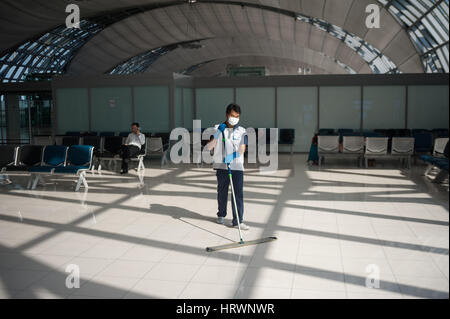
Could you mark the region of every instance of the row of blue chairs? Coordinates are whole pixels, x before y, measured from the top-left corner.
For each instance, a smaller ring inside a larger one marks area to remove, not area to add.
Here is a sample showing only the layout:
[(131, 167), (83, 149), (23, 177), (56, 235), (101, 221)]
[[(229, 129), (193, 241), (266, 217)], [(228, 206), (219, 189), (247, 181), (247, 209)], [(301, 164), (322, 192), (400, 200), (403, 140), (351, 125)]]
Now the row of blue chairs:
[[(114, 136), (127, 137), (130, 133), (130, 131), (123, 131), (119, 132), (111, 131), (104, 131), (100, 132), (92, 131), (85, 132), (79, 131), (68, 131), (64, 134), (60, 135), (57, 136), (68, 136), (79, 137), (94, 136), (107, 137)], [(153, 137), (161, 135), (167, 135), (167, 136), (171, 133), (161, 133), (141, 132), (147, 137)]]
[[(125, 137), (119, 136), (75, 136), (61, 136), (59, 142), (57, 138), (55, 142), (58, 145), (69, 147), (76, 145), (89, 145), (93, 147), (94, 161), (95, 165), (100, 169), (101, 169), (100, 161), (104, 160), (108, 160), (110, 164), (121, 159), (116, 156), (120, 154), (121, 147), (125, 140)], [(133, 161), (138, 161), (138, 171), (145, 168), (143, 159), (147, 154), (146, 142), (141, 148), (140, 154), (130, 159)], [(53, 145), (50, 135), (43, 139), (34, 139), (34, 143), (40, 145)], [(146, 138), (147, 141), (149, 138)]]
[(73, 131), (69, 131), (64, 134), (66, 136), (80, 136), (78, 137), (86, 136), (99, 136), (103, 137), (108, 136), (117, 136), (126, 137), (131, 132), (115, 132), (111, 131), (103, 132), (97, 132), (93, 131), (87, 132)]
[(43, 176), (48, 175), (73, 175), (78, 176), (77, 184), (74, 190), (78, 191), (82, 184), (87, 189), (86, 172), (92, 167), (93, 151), (93, 147), (86, 145), (75, 145), (70, 147), (59, 145), (50, 145), (44, 146), (32, 145), (16, 146), (6, 145), (0, 147), (0, 158), (1, 172), (9, 181), (8, 172), (17, 171), (24, 171), (30, 173), (30, 176), (27, 188), (35, 189), (39, 181), (44, 182)]

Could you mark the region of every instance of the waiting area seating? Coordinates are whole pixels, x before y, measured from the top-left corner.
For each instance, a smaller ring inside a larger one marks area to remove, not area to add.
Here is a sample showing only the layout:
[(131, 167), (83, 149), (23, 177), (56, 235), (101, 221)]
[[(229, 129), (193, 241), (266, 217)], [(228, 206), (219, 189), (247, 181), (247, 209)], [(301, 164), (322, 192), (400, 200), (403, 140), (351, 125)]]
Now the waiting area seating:
[(433, 151), (433, 156), (438, 157), (445, 157), (445, 149), (449, 140), (448, 136), (443, 138), (439, 138), (435, 139), (435, 141)]
[[(33, 144), (42, 146), (45, 145), (60, 145), (68, 147), (76, 145), (88, 145), (93, 146), (93, 164), (91, 168), (93, 170), (96, 168), (101, 171), (102, 165), (100, 165), (106, 161), (109, 167), (113, 169), (111, 165), (120, 159), (120, 152), (121, 146), (130, 132), (119, 132), (117, 135), (116, 132), (78, 132), (72, 131), (62, 135), (55, 136), (55, 140), (50, 136), (41, 136), (33, 138)], [(147, 155), (147, 143), (143, 147), (141, 153), (135, 157), (130, 159), (132, 161), (138, 161), (138, 170), (145, 170), (144, 159)], [(143, 133), (146, 135), (146, 139), (150, 139), (151, 133)], [(158, 137), (151, 137), (154, 138), (162, 138)]]
[[(114, 165), (112, 169), (115, 171), (117, 170), (116, 165), (117, 161), (122, 161), (120, 154), (120, 147), (123, 143), (120, 143), (118, 151), (116, 147), (117, 145), (112, 142), (108, 146), (105, 139), (105, 147), (104, 152), (100, 154), (98, 158), (99, 162), (98, 170), (101, 171), (102, 166), (101, 165), (101, 161), (108, 161), (108, 165), (111, 169), (112, 162)], [(134, 157), (129, 160), (138, 162), (136, 170), (139, 171), (145, 170), (144, 159), (147, 155), (147, 149), (146, 144), (142, 145), (140, 152)]]
[(325, 157), (353, 157), (359, 159), (359, 164), (363, 158), (367, 167), (370, 159), (398, 159), (406, 163), (407, 167), (411, 167), (411, 159), (415, 156), (430, 154), (442, 157), (443, 150), (448, 140), (448, 130), (442, 129), (427, 130), (423, 129), (380, 129), (359, 131), (351, 129), (339, 129), (323, 128), (318, 131), (317, 142), (318, 164), (321, 166)]
[(26, 145), (15, 147), (7, 146), (0, 146), (0, 155), (1, 173), (9, 180), (7, 172), (26, 172), (31, 174), (28, 183), (27, 188), (34, 190), (39, 182), (44, 182), (43, 176), (48, 175), (73, 175), (78, 177), (78, 181), (74, 191), (79, 191), (82, 183), (85, 188), (89, 188), (86, 178), (86, 171), (89, 170), (92, 164), (93, 147), (84, 145), (74, 145), (69, 147), (62, 145), (48, 145), (44, 146), (30, 145)]
[(6, 146), (1, 146), (0, 151), (0, 169), (1, 167), (0, 177), (5, 180), (6, 184), (10, 182), (8, 175), (6, 171), (6, 167), (14, 164), (16, 160), (16, 147), (12, 145), (4, 145)]
[(389, 153), (388, 147), (389, 137), (367, 137), (366, 140), (364, 157), (365, 159), (365, 167), (368, 168), (368, 163), (369, 159), (391, 158), (395, 158), (407, 161), (407, 167), (410, 168), (411, 166), (411, 158), (414, 154), (414, 138), (410, 137), (392, 137), (391, 142), (391, 150)]
[(325, 136), (318, 135), (318, 154), (319, 158), (318, 162), (320, 168), (322, 165), (322, 163), (325, 157), (339, 157), (356, 158), (361, 166), (362, 157), (364, 153), (364, 137), (360, 136), (343, 136), (343, 143), (341, 144), (339, 143), (340, 135), (323, 135)]
[(447, 143), (441, 156), (432, 155), (422, 155), (421, 158), (424, 162), (428, 164), (428, 166), (425, 172), (425, 175), (428, 175), (432, 169), (436, 168), (440, 171), (435, 178), (434, 182), (438, 183), (442, 182), (445, 176), (449, 177), (448, 176), (449, 172), (449, 144), (447, 138)]
[(293, 148), (295, 141), (295, 129), (285, 128), (279, 130), (279, 145), (286, 145), (290, 146), (290, 154), (293, 154)]
[(414, 138), (410, 137), (393, 137), (391, 140), (391, 147), (390, 152), (388, 147), (389, 137), (342, 136), (342, 144), (339, 143), (339, 135), (327, 135), (325, 136), (318, 136), (318, 144), (319, 166), (320, 168), (325, 157), (356, 158), (360, 166), (364, 157), (366, 169), (370, 159), (381, 159), (394, 158), (402, 160), (406, 160), (408, 169), (411, 167), (411, 158), (414, 154)]
[(319, 158), (318, 163), (321, 166), (325, 157), (354, 157), (360, 159), (365, 159), (365, 166), (368, 167), (368, 162), (372, 159), (384, 159), (395, 158), (400, 160), (406, 162), (408, 168), (411, 168), (411, 157), (416, 158), (421, 155), (427, 155), (429, 160), (431, 153), (432, 157), (443, 158), (444, 149), (448, 142), (448, 129), (434, 129), (430, 130), (424, 129), (381, 129), (357, 131), (350, 129), (339, 129), (323, 128), (318, 131), (318, 141), (317, 145)]

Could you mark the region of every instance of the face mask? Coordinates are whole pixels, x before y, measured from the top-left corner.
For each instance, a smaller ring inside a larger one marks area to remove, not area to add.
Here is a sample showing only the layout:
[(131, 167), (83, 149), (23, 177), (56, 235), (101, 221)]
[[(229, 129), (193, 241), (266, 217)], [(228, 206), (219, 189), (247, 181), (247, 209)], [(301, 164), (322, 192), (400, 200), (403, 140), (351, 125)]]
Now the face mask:
[(228, 119), (228, 123), (233, 126), (237, 125), (239, 121), (239, 118), (233, 117), (229, 117)]

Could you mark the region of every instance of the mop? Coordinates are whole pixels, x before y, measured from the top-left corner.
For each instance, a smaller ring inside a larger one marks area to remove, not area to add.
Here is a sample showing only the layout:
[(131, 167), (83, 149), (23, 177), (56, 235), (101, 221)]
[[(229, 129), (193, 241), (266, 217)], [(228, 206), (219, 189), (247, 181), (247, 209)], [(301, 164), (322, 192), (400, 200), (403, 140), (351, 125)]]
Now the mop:
[[(213, 247), (207, 247), (205, 251), (210, 252), (222, 250), (247, 246), (259, 244), (273, 241), (277, 239), (277, 237), (269, 237), (248, 241), (244, 241), (243, 238), (240, 226), (239, 214), (237, 208), (235, 196), (230, 163), (227, 163), (228, 173), (230, 180), (231, 189), (232, 195), (232, 205), (234, 204), (235, 211), (237, 219), (238, 228), (240, 240), (239, 242), (236, 242)], [(225, 143), (225, 135), (223, 132), (223, 140)]]

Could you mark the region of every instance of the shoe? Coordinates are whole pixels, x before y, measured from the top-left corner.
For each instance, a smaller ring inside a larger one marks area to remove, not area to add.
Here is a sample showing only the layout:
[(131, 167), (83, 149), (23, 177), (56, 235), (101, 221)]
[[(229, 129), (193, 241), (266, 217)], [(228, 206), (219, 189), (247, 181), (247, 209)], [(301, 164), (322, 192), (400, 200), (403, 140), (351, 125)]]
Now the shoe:
[(224, 217), (218, 217), (217, 222), (219, 224), (224, 224)]
[(120, 174), (125, 175), (123, 174), (128, 174), (128, 171), (121, 171)]
[[(241, 230), (249, 230), (250, 228), (249, 226), (243, 223), (241, 223), (240, 226)], [(229, 226), (234, 228), (238, 228), (238, 227), (237, 223), (235, 226), (232, 222)]]
[[(241, 223), (240, 226), (241, 230), (248, 230), (251, 228), (249, 226), (243, 223)], [(234, 227), (239, 227), (237, 225)]]

